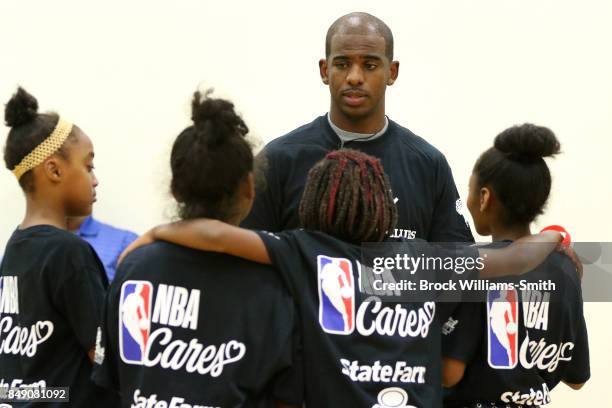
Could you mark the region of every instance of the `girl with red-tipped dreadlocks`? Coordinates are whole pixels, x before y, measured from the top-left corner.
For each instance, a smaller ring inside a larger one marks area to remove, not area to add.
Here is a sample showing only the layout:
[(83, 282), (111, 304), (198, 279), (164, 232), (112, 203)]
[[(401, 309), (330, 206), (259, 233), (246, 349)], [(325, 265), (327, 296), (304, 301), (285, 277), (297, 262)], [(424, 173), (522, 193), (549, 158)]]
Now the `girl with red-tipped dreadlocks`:
[[(361, 257), (360, 242), (383, 242), (387, 232), (394, 228), (397, 216), (389, 181), (378, 159), (353, 150), (332, 151), (310, 170), (299, 209), (303, 229), (272, 233), (252, 231), (218, 221), (205, 219), (178, 222), (155, 228), (132, 245), (128, 252), (157, 238), (202, 250), (227, 253), (265, 264), (275, 264), (296, 302), (302, 325), (306, 406), (314, 407), (436, 407), (441, 405), (442, 395), (440, 372), (440, 327), (445, 318), (436, 309), (436, 303), (432, 301), (403, 303), (397, 302), (383, 303), (365, 295), (357, 289), (365, 270), (358, 261)], [(525, 238), (522, 242), (547, 244), (518, 248), (516, 243), (501, 250), (468, 248), (459, 251), (463, 257), (486, 258), (479, 276), (486, 277), (527, 272), (543, 260), (555, 247), (559, 236), (553, 232)], [(457, 250), (450, 256), (458, 257)]]

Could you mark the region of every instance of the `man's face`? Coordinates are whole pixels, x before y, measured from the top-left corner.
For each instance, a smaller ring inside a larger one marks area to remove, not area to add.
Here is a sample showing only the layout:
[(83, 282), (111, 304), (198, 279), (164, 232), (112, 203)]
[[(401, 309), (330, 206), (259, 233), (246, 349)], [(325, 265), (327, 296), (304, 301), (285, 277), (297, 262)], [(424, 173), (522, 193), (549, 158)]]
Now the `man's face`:
[(384, 116), (385, 108), (384, 103), (386, 86), (392, 84), (397, 77), (399, 65), (396, 61), (390, 62), (385, 54), (385, 41), (383, 37), (375, 33), (362, 35), (354, 34), (337, 34), (332, 37), (329, 58), (320, 61), (320, 72), (323, 82), (329, 85), (331, 96), (331, 109), (334, 115), (340, 115), (345, 120), (353, 122), (366, 120), (372, 117), (376, 118)]

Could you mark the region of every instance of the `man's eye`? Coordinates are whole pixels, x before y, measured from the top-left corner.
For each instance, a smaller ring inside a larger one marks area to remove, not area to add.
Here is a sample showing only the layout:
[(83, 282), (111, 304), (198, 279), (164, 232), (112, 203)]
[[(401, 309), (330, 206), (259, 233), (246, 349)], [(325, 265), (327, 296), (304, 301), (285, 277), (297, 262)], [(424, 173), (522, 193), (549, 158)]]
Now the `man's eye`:
[(348, 67), (348, 63), (344, 62), (337, 62), (333, 65), (338, 68), (343, 69)]
[(377, 64), (368, 63), (367, 62), (366, 67), (368, 70), (373, 70), (377, 68)]

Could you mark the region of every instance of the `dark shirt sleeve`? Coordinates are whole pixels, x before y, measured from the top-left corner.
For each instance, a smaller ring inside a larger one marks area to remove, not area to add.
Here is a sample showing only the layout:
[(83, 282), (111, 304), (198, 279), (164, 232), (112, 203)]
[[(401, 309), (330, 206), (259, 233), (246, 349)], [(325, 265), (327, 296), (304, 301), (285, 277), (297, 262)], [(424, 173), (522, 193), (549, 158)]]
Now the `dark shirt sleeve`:
[(301, 293), (305, 290), (306, 274), (302, 266), (302, 260), (297, 241), (294, 235), (295, 231), (289, 231), (278, 233), (273, 233), (265, 231), (256, 231), (263, 241), (273, 265), (280, 275), (285, 285), (293, 298), (304, 295)]
[(580, 284), (575, 268), (569, 259), (565, 258), (563, 266), (567, 277), (569, 281), (568, 287), (573, 289), (574, 296), (575, 301), (566, 303), (573, 306), (570, 311), (570, 322), (574, 347), (572, 351), (572, 358), (563, 377), (564, 381), (575, 384), (581, 384), (586, 382), (590, 377), (590, 368), (588, 338), (586, 323), (584, 317), (582, 292)]
[(84, 248), (80, 245), (72, 245), (66, 252), (65, 262), (61, 278), (52, 280), (56, 285), (53, 291), (53, 303), (66, 319), (81, 346), (86, 353), (93, 348), (95, 344), (97, 327), (102, 311), (106, 289), (108, 284), (103, 265), (91, 247), (83, 242), (88, 248)]
[(428, 282), (434, 279), (439, 283), (450, 286), (442, 286), (442, 289), (435, 291), (436, 306), (438, 311), (438, 318), (443, 322), (459, 307), (467, 300), (474, 301), (473, 292), (464, 290), (460, 281), (466, 281), (478, 279), (479, 270), (479, 253), (478, 249), (472, 246), (460, 246), (454, 243), (450, 243), (446, 245), (433, 245), (431, 256), (435, 259), (442, 259), (441, 268), (434, 270), (435, 277), (427, 277)]
[(482, 338), (483, 328), (484, 323), (483, 316), (483, 309), (485, 305), (481, 303), (470, 302), (470, 303), (465, 302), (460, 304), (442, 326), (442, 355), (447, 358), (451, 358), (468, 363), (474, 359)]
[(284, 191), (281, 185), (280, 176), (281, 168), (276, 154), (270, 149), (267, 148), (258, 154), (255, 160), (256, 166), (256, 175), (257, 193), (251, 211), (245, 220), (240, 225), (245, 228), (275, 232), (281, 231), (282, 227), (280, 222)]
[[(586, 382), (590, 377), (590, 371), (589, 354), (587, 330), (585, 321), (583, 316), (581, 316), (577, 323), (576, 331), (575, 346), (572, 355), (572, 359), (563, 379), (567, 382), (575, 384), (581, 384)], [(582, 314), (582, 307), (580, 311)]]
[(478, 248), (471, 246), (457, 245), (453, 243), (449, 243), (445, 245), (439, 244), (429, 245), (428, 255), (432, 258), (439, 261), (430, 263), (436, 267), (431, 271), (436, 274), (435, 279), (440, 282), (464, 280), (477, 278), (481, 269), (479, 265), (480, 254)]
[(466, 211), (461, 201), (453, 178), (451, 169), (443, 155), (437, 160), (436, 173), (437, 175), (436, 196), (431, 228), (427, 240), (430, 242), (475, 242), (468, 224), (463, 215)]
[(117, 287), (119, 282), (115, 281), (109, 290), (106, 300), (98, 330), (96, 341), (96, 347), (94, 365), (92, 376), (92, 380), (99, 386), (109, 389), (119, 391), (118, 365), (117, 360), (118, 353), (117, 344), (111, 341), (118, 338), (117, 328), (118, 316), (118, 291)]
[(304, 401), (303, 352), (303, 346), (299, 318), (295, 310), (293, 304), (290, 308), (293, 312), (293, 329), (289, 338), (283, 341), (284, 347), (282, 348), (280, 361), (287, 361), (289, 365), (276, 374), (272, 382), (272, 394), (275, 400), (288, 405), (302, 405)]

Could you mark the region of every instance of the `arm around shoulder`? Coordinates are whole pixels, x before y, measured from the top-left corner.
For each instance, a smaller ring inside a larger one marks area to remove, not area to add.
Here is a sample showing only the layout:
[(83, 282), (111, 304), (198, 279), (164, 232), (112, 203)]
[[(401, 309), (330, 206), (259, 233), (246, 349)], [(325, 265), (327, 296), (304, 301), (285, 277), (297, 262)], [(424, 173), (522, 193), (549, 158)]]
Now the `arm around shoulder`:
[(163, 240), (195, 249), (216, 252), (225, 253), (263, 264), (272, 264), (268, 252), (262, 240), (256, 232), (243, 228), (228, 224), (218, 220), (206, 219), (197, 219), (193, 220), (187, 220), (159, 226), (153, 229), (153, 238)]

